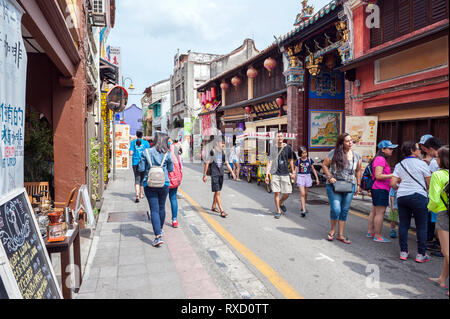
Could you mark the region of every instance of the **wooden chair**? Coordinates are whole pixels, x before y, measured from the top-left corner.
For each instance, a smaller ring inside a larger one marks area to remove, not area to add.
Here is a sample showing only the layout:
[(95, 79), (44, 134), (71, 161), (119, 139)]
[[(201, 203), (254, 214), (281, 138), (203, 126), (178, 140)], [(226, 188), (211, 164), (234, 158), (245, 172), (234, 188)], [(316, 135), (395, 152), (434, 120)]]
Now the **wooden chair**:
[(42, 199), (43, 198), (45, 198), (51, 201), (51, 198), (49, 188), (49, 182), (27, 182), (25, 183), (24, 184), (24, 188), (25, 187), (31, 203), (33, 203), (33, 195), (43, 195)]
[(54, 202), (54, 211), (56, 212), (60, 211), (64, 211), (65, 206), (66, 207), (69, 207), (73, 200), (74, 195), (78, 188), (79, 187), (74, 187), (76, 188), (72, 189), (67, 198), (66, 202)]

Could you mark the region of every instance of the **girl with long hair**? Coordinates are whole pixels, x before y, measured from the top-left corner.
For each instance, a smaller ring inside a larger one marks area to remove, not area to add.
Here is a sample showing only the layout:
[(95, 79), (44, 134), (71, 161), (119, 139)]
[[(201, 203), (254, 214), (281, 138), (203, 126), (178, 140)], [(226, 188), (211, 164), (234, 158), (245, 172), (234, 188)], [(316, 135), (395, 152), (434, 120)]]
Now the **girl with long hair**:
[(322, 165), (323, 171), (327, 179), (327, 193), (330, 205), (330, 218), (331, 228), (327, 238), (330, 242), (334, 240), (336, 232), (336, 225), (338, 225), (338, 235), (336, 239), (346, 244), (351, 244), (350, 240), (344, 236), (344, 230), (351, 202), (355, 193), (360, 193), (360, 183), (362, 172), (362, 158), (358, 153), (352, 150), (353, 141), (350, 135), (346, 133), (339, 136), (337, 140), (335, 149), (330, 152), (325, 159)]

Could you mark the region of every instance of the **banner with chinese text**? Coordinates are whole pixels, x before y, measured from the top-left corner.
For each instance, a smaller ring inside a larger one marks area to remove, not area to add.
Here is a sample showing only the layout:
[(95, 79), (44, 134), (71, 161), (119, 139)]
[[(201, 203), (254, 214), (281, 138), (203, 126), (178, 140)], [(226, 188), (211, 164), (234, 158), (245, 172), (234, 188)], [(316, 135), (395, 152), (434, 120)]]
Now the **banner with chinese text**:
[(27, 73), (27, 55), (22, 36), (22, 31), (21, 22), (23, 11), (14, 0), (0, 0), (0, 198), (8, 193), (24, 186), (24, 137), (25, 115), (26, 77)]
[(116, 169), (127, 169), (131, 167), (129, 161), (130, 136), (130, 125), (116, 124), (115, 132), (116, 150)]

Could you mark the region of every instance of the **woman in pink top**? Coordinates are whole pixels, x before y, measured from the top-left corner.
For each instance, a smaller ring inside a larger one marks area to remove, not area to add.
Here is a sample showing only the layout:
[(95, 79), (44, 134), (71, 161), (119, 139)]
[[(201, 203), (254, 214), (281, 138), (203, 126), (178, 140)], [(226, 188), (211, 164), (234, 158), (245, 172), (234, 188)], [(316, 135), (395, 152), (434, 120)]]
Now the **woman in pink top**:
[(390, 240), (381, 236), (382, 232), (383, 222), (386, 210), (389, 204), (390, 180), (392, 176), (391, 169), (385, 158), (392, 156), (393, 150), (399, 146), (395, 145), (390, 142), (391, 141), (384, 140), (377, 145), (379, 150), (372, 162), (368, 164), (372, 166), (374, 181), (371, 192), (373, 205), (369, 217), (369, 229), (367, 235), (368, 238), (372, 238), (376, 242), (388, 243)]

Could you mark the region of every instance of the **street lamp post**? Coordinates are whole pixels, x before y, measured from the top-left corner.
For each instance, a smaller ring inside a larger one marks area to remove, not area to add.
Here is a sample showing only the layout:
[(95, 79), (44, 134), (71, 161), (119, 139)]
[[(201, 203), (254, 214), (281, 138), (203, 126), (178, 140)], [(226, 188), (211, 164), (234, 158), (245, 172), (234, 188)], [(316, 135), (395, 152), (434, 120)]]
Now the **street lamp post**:
[[(113, 146), (112, 144), (113, 152), (113, 181), (117, 180), (116, 179), (116, 144), (115, 129), (115, 125), (116, 117), (115, 119), (115, 114), (114, 112), (113, 123)], [(131, 83), (128, 89), (128, 90), (133, 91), (135, 88), (133, 84), (133, 80), (130, 78), (129, 77), (125, 78), (122, 77), (122, 87), (124, 87), (125, 82), (128, 78), (131, 82)]]

